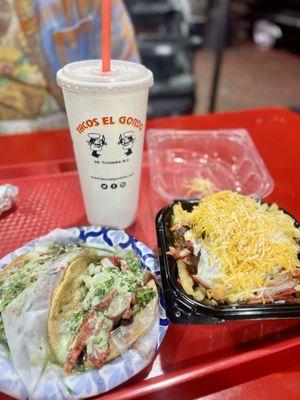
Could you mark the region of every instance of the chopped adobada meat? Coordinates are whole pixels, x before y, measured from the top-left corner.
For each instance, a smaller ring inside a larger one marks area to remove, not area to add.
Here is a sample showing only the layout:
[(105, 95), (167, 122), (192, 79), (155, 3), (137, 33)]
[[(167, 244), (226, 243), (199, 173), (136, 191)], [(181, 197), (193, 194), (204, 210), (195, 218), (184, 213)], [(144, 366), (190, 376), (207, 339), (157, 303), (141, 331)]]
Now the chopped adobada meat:
[(177, 224), (170, 228), (170, 231), (174, 233), (174, 232), (180, 234), (180, 235), (184, 235), (185, 232), (190, 229), (189, 225), (183, 225)]
[(112, 262), (114, 265), (119, 267), (121, 271), (125, 273), (130, 270), (130, 268), (125, 260), (123, 260), (120, 256), (114, 255), (116, 256), (112, 257)]
[[(110, 304), (115, 294), (115, 291), (110, 291), (105, 297), (97, 308), (84, 317), (81, 325), (79, 329), (78, 334), (71, 350), (69, 353), (67, 366), (65, 367), (66, 372), (70, 372), (76, 363), (78, 358), (81, 354), (81, 353), (87, 349), (88, 340), (93, 337), (99, 333), (102, 328), (103, 331), (103, 326), (106, 321), (104, 316), (99, 315), (99, 312), (104, 311)], [(111, 330), (113, 326), (111, 322)], [(104, 360), (100, 363), (102, 364)]]
[(175, 260), (182, 259), (183, 259), (191, 255), (192, 254), (191, 251), (186, 248), (182, 249), (178, 249), (174, 247), (170, 247), (168, 252), (167, 253), (167, 254), (172, 256)]
[(194, 246), (192, 242), (191, 241), (187, 241), (184, 243), (184, 247), (191, 251), (193, 254), (194, 250)]
[(145, 269), (144, 268), (142, 275), (143, 276), (143, 280), (144, 284), (147, 284), (151, 279), (155, 279), (155, 278), (154, 274), (149, 271)]
[(106, 309), (110, 304), (112, 300), (116, 293), (116, 291), (114, 290), (110, 290), (106, 296), (104, 298), (100, 304), (96, 307), (96, 311), (102, 311)]
[(132, 311), (130, 307), (128, 308), (124, 311), (122, 315), (122, 319), (127, 319), (129, 320), (132, 316)]
[(78, 334), (71, 350), (69, 353), (68, 360), (65, 370), (69, 373), (77, 362), (77, 361), (82, 352), (86, 350), (87, 341), (89, 337), (94, 335), (96, 331), (99, 332), (104, 322), (104, 318), (97, 317), (97, 313), (94, 311), (84, 318), (82, 323), (79, 329)]

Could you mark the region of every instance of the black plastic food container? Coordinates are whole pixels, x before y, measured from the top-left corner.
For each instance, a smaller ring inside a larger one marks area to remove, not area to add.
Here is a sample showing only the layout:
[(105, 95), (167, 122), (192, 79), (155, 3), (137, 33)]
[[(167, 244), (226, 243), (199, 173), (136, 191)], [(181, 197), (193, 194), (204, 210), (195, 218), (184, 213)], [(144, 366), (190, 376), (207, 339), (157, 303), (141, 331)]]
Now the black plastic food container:
[(217, 324), (232, 320), (268, 319), (287, 318), (300, 318), (300, 304), (283, 304), (259, 305), (244, 305), (234, 306), (228, 305), (208, 306), (194, 300), (185, 294), (177, 282), (177, 268), (176, 261), (166, 253), (172, 244), (172, 236), (169, 230), (173, 211), (173, 206), (176, 202), (180, 201), (184, 210), (191, 211), (194, 205), (198, 204), (198, 200), (178, 200), (163, 209), (157, 214), (156, 221), (156, 226), (163, 291), (166, 305), (167, 317), (175, 324)]

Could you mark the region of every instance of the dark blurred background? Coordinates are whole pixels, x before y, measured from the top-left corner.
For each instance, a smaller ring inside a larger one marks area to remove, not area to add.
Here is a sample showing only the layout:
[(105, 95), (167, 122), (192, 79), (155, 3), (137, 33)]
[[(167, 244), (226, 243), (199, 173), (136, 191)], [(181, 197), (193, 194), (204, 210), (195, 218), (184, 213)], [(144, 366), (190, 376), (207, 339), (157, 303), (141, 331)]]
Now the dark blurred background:
[(280, 105), (300, 112), (300, 0), (151, 0), (124, 0), (135, 27), (142, 62), (154, 72), (156, 82), (150, 94), (149, 116), (156, 116), (236, 110)]
[[(182, 114), (216, 112), (282, 106), (300, 113), (300, 0), (112, 0), (112, 58), (139, 61), (139, 53), (143, 63), (153, 71), (156, 84), (151, 88), (148, 112), (148, 117), (157, 117)], [(66, 128), (67, 123), (61, 91), (56, 82), (56, 71), (68, 62), (101, 57), (101, 0), (0, 0), (0, 134), (19, 133)], [(129, 20), (124, 4), (133, 22)]]

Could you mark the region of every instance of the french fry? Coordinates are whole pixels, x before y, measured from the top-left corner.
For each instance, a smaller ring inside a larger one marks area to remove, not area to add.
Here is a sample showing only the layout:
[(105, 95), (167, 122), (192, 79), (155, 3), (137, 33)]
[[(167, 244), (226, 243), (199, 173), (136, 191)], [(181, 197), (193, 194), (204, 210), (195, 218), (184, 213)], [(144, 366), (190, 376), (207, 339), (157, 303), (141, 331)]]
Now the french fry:
[(194, 298), (198, 301), (200, 302), (201, 301), (205, 298), (205, 296), (201, 289), (202, 288), (196, 288), (194, 291)]
[(190, 275), (186, 264), (181, 260), (177, 260), (178, 275), (181, 283), (182, 288), (183, 288), (186, 293), (186, 294), (194, 296), (193, 283), (194, 285), (194, 283)]

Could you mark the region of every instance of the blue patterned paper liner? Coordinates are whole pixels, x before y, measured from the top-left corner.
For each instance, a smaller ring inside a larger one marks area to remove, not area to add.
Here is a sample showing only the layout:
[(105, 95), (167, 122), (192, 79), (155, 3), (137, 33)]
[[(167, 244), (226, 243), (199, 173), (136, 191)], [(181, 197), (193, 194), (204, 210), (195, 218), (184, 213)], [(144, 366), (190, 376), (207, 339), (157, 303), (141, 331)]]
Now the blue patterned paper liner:
[[(99, 370), (93, 370), (80, 375), (63, 377), (62, 369), (54, 365), (47, 365), (40, 383), (31, 398), (44, 400), (57, 399), (82, 399), (104, 393), (123, 383), (138, 373), (148, 365), (154, 353), (160, 345), (165, 335), (169, 322), (166, 316), (163, 297), (159, 287), (159, 316), (151, 331), (137, 342), (142, 347), (149, 347), (148, 355), (142, 354), (134, 348), (129, 349), (116, 359), (105, 365)], [(116, 247), (121, 249), (132, 250), (140, 257), (142, 266), (155, 274), (159, 280), (160, 276), (159, 265), (150, 248), (122, 230), (118, 230), (96, 226), (86, 226), (88, 227), (73, 228), (53, 231), (49, 234), (34, 240), (4, 257), (0, 262), (0, 269), (20, 255), (29, 252), (35, 245), (56, 241), (65, 241), (84, 242), (88, 245), (110, 250)], [(16, 372), (11, 362), (8, 350), (0, 344), (0, 391), (19, 399), (24, 399), (28, 398), (28, 392)], [(61, 376), (61, 380), (56, 377)]]

